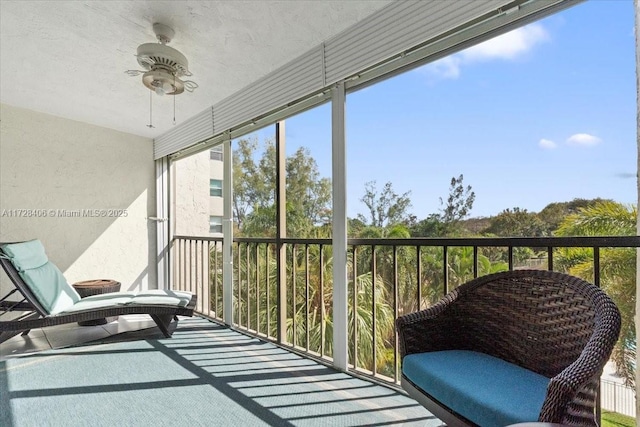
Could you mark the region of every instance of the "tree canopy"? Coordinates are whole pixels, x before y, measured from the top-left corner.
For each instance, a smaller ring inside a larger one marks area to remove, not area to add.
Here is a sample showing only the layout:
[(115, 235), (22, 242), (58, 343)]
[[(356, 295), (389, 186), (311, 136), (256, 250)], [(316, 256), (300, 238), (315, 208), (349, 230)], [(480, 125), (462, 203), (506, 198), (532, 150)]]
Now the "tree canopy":
[[(239, 139), (233, 158), (234, 183), (233, 214), (240, 233), (247, 236), (275, 236), (276, 220), (276, 151), (273, 139), (265, 140), (263, 152), (258, 152), (259, 142), (255, 139)], [(327, 178), (320, 177), (316, 161), (311, 156), (307, 148), (299, 147), (294, 154), (286, 158), (286, 199), (287, 235), (294, 237), (309, 237), (314, 234), (314, 228), (329, 224), (331, 217), (331, 181)]]
[(483, 232), (505, 237), (543, 237), (549, 234), (547, 224), (535, 213), (516, 207), (512, 209), (506, 209), (494, 217), (490, 218), (490, 224)]
[(431, 214), (426, 218), (412, 225), (412, 235), (415, 237), (439, 237), (465, 234), (460, 226), (460, 222), (470, 214), (475, 200), (475, 193), (470, 185), (465, 187), (463, 183), (463, 174), (460, 174), (457, 178), (453, 176), (450, 182), (449, 193), (446, 202), (441, 198), (439, 200), (442, 207), (439, 213), (435, 213)]
[(365, 195), (359, 200), (363, 202), (368, 209), (368, 217), (358, 213), (358, 219), (364, 223), (374, 227), (383, 227), (396, 225), (407, 220), (409, 216), (408, 210), (411, 206), (410, 191), (399, 195), (393, 190), (393, 186), (391, 182), (387, 182), (379, 193), (376, 187), (376, 181), (370, 181), (365, 184)]

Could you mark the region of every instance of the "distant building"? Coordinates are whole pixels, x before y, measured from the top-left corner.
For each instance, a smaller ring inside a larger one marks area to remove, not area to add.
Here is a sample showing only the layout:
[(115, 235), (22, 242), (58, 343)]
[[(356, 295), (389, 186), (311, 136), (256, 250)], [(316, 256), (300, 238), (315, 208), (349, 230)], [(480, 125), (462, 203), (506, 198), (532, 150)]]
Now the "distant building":
[(222, 187), (223, 183), (223, 160), (222, 145), (218, 145), (210, 150), (209, 189), (209, 234), (216, 236), (222, 236), (223, 201)]
[(175, 234), (189, 236), (207, 236), (222, 237), (223, 199), (222, 195), (223, 177), (223, 166), (222, 145), (173, 162), (171, 171), (173, 184), (172, 199), (172, 215)]

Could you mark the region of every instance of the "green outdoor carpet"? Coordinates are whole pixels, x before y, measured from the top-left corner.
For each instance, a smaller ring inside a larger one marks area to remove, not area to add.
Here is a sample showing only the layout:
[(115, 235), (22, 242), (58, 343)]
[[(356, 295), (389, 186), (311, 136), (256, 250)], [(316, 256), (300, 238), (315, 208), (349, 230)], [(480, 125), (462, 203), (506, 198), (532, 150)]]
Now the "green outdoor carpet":
[(217, 324), (200, 318), (182, 319), (171, 339), (158, 338), (152, 329), (113, 337), (95, 344), (55, 350), (0, 361), (0, 427), (35, 426), (261, 426), (394, 426), (398, 425), (437, 426), (442, 424), (414, 401), (390, 389), (341, 373), (263, 341), (240, 334)]

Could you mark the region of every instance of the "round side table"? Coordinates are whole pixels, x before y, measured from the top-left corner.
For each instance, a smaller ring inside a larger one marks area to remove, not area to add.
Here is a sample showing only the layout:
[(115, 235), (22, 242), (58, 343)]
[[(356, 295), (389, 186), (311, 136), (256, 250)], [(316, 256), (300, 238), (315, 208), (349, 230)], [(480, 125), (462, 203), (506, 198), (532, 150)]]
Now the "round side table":
[[(90, 296), (120, 291), (121, 283), (117, 281), (109, 279), (95, 279), (93, 280), (88, 280), (75, 283), (72, 285), (79, 295), (83, 298)], [(106, 318), (78, 322), (79, 325), (84, 326), (93, 326), (107, 324)]]

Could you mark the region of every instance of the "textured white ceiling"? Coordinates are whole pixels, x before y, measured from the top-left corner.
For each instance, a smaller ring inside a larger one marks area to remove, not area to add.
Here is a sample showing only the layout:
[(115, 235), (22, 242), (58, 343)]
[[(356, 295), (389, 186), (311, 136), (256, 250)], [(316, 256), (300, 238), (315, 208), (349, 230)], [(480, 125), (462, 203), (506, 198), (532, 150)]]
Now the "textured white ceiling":
[(156, 41), (151, 25), (157, 21), (171, 26), (176, 33), (170, 46), (176, 48), (188, 58), (193, 80), (201, 86), (196, 91), (175, 97), (178, 124), (331, 37), (387, 4), (390, 0), (305, 1), (301, 0), (211, 1), (12, 1), (1, 0), (0, 5), (0, 102), (147, 137), (156, 137), (172, 127), (174, 96), (153, 97), (153, 130), (146, 127), (149, 122), (149, 90), (142, 85), (141, 77), (129, 77), (123, 71), (130, 69), (139, 69), (135, 56), (137, 45)]

